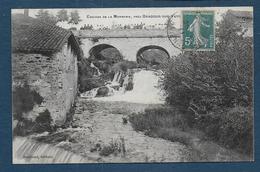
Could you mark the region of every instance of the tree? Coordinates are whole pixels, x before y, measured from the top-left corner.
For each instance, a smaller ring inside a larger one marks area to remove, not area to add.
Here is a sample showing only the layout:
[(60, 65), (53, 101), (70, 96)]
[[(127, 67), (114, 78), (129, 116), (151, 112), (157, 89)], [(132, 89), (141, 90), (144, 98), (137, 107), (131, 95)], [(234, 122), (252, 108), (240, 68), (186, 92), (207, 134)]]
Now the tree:
[(63, 21), (68, 21), (69, 17), (68, 18), (67, 10), (61, 9), (63, 10), (58, 11), (57, 15), (55, 16), (59, 19), (57, 20), (62, 22)]
[(233, 16), (227, 13), (219, 23), (217, 23), (216, 32), (216, 40), (215, 51), (208, 52), (198, 51), (185, 52), (178, 57), (171, 63), (165, 71), (165, 76), (163, 80), (163, 88), (166, 90), (168, 103), (181, 105), (185, 108), (192, 106), (197, 109), (197, 112), (206, 112), (221, 106), (226, 107), (232, 107), (237, 105), (242, 106), (252, 106), (252, 79), (253, 45), (252, 37), (244, 37), (243, 29), (230, 17)]
[(70, 19), (68, 23), (77, 24), (81, 21), (82, 21), (80, 18), (79, 14), (77, 10), (73, 11), (70, 13)]
[(40, 21), (52, 24), (56, 24), (57, 22), (57, 18), (54, 16), (48, 13), (50, 12), (47, 10), (45, 10), (41, 9), (41, 11), (40, 9), (36, 15), (37, 19), (42, 20)]

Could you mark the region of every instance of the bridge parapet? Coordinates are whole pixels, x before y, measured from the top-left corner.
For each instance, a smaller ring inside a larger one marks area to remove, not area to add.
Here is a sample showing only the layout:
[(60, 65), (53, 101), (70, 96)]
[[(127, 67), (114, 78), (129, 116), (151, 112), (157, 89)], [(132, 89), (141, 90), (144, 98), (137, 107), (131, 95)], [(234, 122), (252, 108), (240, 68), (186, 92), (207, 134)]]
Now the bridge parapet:
[[(118, 30), (120, 29), (115, 29), (113, 30), (83, 30), (73, 31), (74, 35), (75, 35), (81, 38), (160, 38), (167, 37), (167, 29), (155, 29), (151, 30), (141, 29), (126, 29)], [(182, 35), (181, 34), (180, 30), (176, 29), (172, 30), (172, 29), (168, 31), (168, 35), (171, 37), (179, 37)]]

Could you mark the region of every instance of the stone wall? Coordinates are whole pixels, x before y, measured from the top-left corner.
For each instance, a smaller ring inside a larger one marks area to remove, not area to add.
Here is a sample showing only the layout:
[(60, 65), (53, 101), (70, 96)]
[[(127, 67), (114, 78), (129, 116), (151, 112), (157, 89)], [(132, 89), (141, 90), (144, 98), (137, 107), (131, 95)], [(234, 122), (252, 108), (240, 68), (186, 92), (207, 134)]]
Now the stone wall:
[[(170, 57), (172, 58), (180, 54), (181, 53), (180, 49), (177, 48), (173, 46), (167, 37), (162, 37), (164, 38), (157, 37), (159, 38), (99, 38), (97, 42), (93, 42), (93, 38), (82, 38), (81, 40), (82, 44), (81, 47), (84, 53), (85, 57), (89, 57), (90, 56), (89, 52), (92, 47), (102, 44), (107, 44), (114, 47), (115, 48), (119, 51), (126, 61), (127, 60), (132, 61), (136, 61), (137, 55), (137, 54), (141, 48), (149, 46), (157, 46), (162, 48), (166, 50)], [(181, 39), (179, 38), (172, 38), (172, 41), (175, 42), (175, 46), (180, 47), (181, 47)]]
[(70, 47), (66, 43), (60, 51), (50, 56), (38, 54), (12, 53), (12, 69), (13, 89), (19, 85), (23, 85), (26, 81), (32, 90), (37, 91), (43, 98), (43, 102), (39, 105), (34, 106), (33, 110), (23, 115), (25, 117), (34, 120), (39, 114), (47, 109), (50, 113), (53, 120), (54, 124), (58, 125), (62, 125), (66, 119), (66, 115), (69, 111), (74, 102), (77, 92), (77, 83), (78, 75), (77, 60), (77, 56), (73, 54)]

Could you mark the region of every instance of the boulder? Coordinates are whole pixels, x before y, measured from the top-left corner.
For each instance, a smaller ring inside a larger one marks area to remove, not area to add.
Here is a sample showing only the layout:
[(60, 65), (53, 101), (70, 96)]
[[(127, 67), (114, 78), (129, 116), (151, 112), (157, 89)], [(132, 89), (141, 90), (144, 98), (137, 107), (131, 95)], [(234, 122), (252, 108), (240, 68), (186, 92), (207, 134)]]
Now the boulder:
[(96, 97), (101, 97), (108, 96), (109, 92), (109, 88), (105, 86), (104, 87), (100, 87), (97, 91)]
[(86, 78), (81, 77), (80, 80), (80, 85), (79, 90), (81, 93), (87, 91), (92, 90), (94, 88), (100, 87), (104, 85), (105, 83), (105, 81), (100, 77), (94, 77), (90, 78), (86, 77)]

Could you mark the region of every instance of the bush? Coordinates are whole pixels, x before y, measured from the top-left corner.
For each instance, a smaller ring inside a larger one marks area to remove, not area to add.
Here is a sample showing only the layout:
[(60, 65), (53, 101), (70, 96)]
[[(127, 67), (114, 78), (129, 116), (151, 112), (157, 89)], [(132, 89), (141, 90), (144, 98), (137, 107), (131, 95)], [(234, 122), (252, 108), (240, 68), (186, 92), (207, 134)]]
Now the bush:
[(164, 68), (164, 76), (161, 81), (162, 87), (165, 91), (167, 96), (166, 101), (169, 104), (179, 108), (184, 112), (193, 114), (197, 120), (193, 120), (194, 126), (205, 132), (206, 135), (221, 144), (227, 147), (238, 150), (240, 152), (252, 155), (253, 147), (253, 128), (252, 130), (253, 121), (252, 117), (253, 99), (253, 41), (252, 37), (244, 37), (242, 29), (235, 24), (228, 16), (224, 16), (216, 28), (217, 41), (214, 52), (200, 51), (186, 51), (170, 61), (168, 65)]
[(37, 117), (35, 121), (36, 125), (35, 124), (33, 131), (34, 129), (34, 132), (40, 133), (46, 131), (50, 131), (48, 132), (52, 131), (52, 125), (51, 127), (52, 121), (52, 119), (49, 111), (47, 109), (43, 112), (39, 113), (39, 116)]
[(120, 137), (120, 140), (112, 140), (109, 144), (104, 146), (100, 151), (99, 154), (102, 156), (109, 156), (111, 154), (117, 155), (119, 153), (123, 153), (124, 156), (126, 152), (126, 151), (124, 138), (122, 137)]
[(91, 40), (94, 45), (96, 43), (100, 41), (98, 40), (101, 38), (97, 37), (93, 37)]
[(102, 86), (105, 85), (105, 81), (102, 78), (98, 77), (89, 78), (87, 77), (85, 78), (81, 77), (80, 80), (80, 84), (79, 91), (82, 92), (88, 91), (94, 88), (97, 88)]
[(252, 93), (253, 85), (252, 87), (253, 74), (252, 66), (253, 60), (253, 39), (249, 37), (245, 37), (237, 32), (242, 32), (241, 28), (237, 28), (233, 21), (228, 18), (225, 15), (223, 19), (218, 25), (216, 30), (218, 38), (218, 41), (214, 52), (198, 51), (185, 52), (176, 57), (176, 60), (171, 60), (168, 65), (164, 70), (165, 75), (162, 81), (162, 86), (166, 92), (167, 96), (167, 102), (172, 105), (176, 105), (183, 106), (183, 109), (190, 107), (193, 103), (193, 111), (200, 113), (206, 113), (218, 107), (252, 106)]
[(129, 82), (126, 87), (125, 90), (128, 91), (133, 90), (134, 85), (133, 82)]
[(34, 133), (41, 133), (46, 131), (51, 132), (54, 130), (53, 126), (51, 125), (52, 121), (52, 119), (48, 110), (43, 111), (45, 112), (39, 113), (39, 115), (35, 121), (30, 120), (26, 119), (23, 119), (18, 122), (16, 127), (13, 132), (15, 134), (13, 135), (24, 136)]
[(43, 101), (43, 97), (38, 93), (34, 90), (31, 90), (28, 84), (26, 82), (23, 86), (19, 86), (15, 88), (14, 87), (13, 96), (13, 119), (18, 121), (16, 126), (14, 129), (14, 135), (24, 136), (33, 133), (40, 133), (46, 131), (52, 131), (53, 129), (52, 124), (51, 126), (52, 120), (50, 113), (47, 109), (43, 112), (39, 113), (40, 114), (36, 117), (35, 121), (28, 119), (23, 115), (26, 113), (32, 110), (35, 105), (38, 104), (38, 105), (42, 103)]
[(180, 113), (180, 112), (175, 109), (168, 107), (157, 107), (159, 108), (149, 109), (145, 109), (145, 112), (136, 114), (132, 114), (129, 119), (129, 120), (132, 124), (135, 130), (140, 131), (150, 131), (157, 130), (160, 128), (180, 128), (181, 130), (185, 130), (189, 128), (192, 123), (192, 117), (188, 115)]
[(196, 123), (196, 127), (204, 132), (209, 137), (224, 146), (238, 151), (245, 154), (252, 155), (253, 151), (253, 115), (250, 109), (243, 107), (237, 107), (224, 110), (219, 110), (206, 115), (199, 118)]
[(97, 90), (97, 92), (96, 97), (101, 97), (108, 96), (109, 90), (109, 88), (105, 86), (101, 87)]
[(129, 69), (137, 68), (138, 66), (137, 62), (131, 61), (123, 60), (119, 62), (114, 64), (112, 67), (112, 71), (116, 72), (118, 71), (122, 71), (127, 72), (128, 68)]
[(79, 77), (84, 77), (82, 78), (88, 77), (92, 77), (95, 73), (96, 72), (95, 69), (90, 66), (90, 63), (88, 59), (83, 58), (79, 61), (78, 65), (78, 69)]
[(28, 84), (26, 82), (23, 86), (19, 86), (15, 88), (14, 87), (13, 96), (13, 115), (14, 119), (18, 120), (22, 120), (23, 118), (22, 114), (32, 110), (35, 104), (41, 104), (43, 100), (43, 97), (38, 94), (35, 90), (31, 90)]

